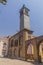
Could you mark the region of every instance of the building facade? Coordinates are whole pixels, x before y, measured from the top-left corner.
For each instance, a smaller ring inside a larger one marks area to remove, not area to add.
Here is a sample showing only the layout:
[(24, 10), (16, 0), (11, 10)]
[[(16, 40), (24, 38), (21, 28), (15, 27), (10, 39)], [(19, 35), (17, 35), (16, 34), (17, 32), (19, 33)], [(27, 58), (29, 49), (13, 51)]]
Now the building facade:
[[(29, 31), (27, 29), (25, 29), (21, 31), (14, 35), (9, 39), (9, 52), (8, 52), (9, 53), (9, 57), (11, 57), (11, 58), (25, 58), (25, 41), (31, 38), (33, 38), (33, 37), (31, 33), (32, 31)], [(29, 37), (31, 37), (29, 38)], [(29, 34), (30, 33), (30, 34)]]
[(38, 37), (35, 37), (33, 34), (33, 32), (30, 28), (30, 19), (29, 12), (30, 10), (29, 9), (25, 7), (25, 5), (23, 5), (23, 6), (20, 10), (20, 31), (14, 35), (9, 39), (9, 44), (8, 57), (13, 58), (24, 59), (25, 60), (29, 59), (39, 61), (39, 59), (43, 60), (43, 35)]
[(40, 37), (36, 37), (32, 39), (26, 41), (26, 58), (29, 59), (27, 58), (32, 59), (33, 59), (37, 61), (40, 61), (40, 59), (43, 63), (43, 36), (38, 36)]

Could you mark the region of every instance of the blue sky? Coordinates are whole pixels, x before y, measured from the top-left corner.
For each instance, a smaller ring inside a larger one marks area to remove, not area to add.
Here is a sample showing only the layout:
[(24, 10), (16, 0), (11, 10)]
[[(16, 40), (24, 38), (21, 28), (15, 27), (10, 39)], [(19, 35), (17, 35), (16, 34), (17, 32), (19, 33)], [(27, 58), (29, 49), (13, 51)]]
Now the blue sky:
[(0, 36), (5, 36), (12, 35), (19, 31), (20, 20), (19, 16), (20, 18), (19, 11), (23, 5), (24, 3), (26, 7), (30, 9), (30, 26), (32, 31), (33, 29), (34, 33), (32, 33), (36, 36), (39, 35), (43, 35), (43, 0), (8, 0), (7, 5), (4, 5), (0, 4)]

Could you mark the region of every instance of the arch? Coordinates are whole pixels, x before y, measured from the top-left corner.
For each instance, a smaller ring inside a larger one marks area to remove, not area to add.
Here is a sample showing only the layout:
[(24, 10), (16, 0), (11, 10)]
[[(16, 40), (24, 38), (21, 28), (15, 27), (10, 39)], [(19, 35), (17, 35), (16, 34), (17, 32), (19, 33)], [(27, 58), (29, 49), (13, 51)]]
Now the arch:
[(27, 54), (34, 54), (33, 51), (33, 45), (31, 44), (29, 44), (27, 48)]
[(43, 40), (41, 40), (39, 44), (39, 55), (41, 58), (42, 61), (43, 59)]
[(33, 59), (34, 61), (34, 51), (33, 44), (29, 44), (27, 48), (27, 59), (31, 59), (32, 60)]
[(39, 48), (40, 45), (43, 41), (43, 39), (41, 39), (40, 41), (39, 39), (38, 46)]
[(14, 49), (14, 57), (18, 56), (17, 55), (17, 51), (18, 50)]

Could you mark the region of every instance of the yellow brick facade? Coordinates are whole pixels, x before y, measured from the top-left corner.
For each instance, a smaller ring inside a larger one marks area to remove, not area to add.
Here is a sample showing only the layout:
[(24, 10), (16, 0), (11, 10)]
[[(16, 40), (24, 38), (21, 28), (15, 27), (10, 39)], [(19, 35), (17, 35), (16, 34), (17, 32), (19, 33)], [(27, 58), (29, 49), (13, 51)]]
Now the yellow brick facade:
[(29, 59), (37, 61), (40, 61), (40, 59), (43, 59), (43, 48), (41, 44), (42, 43), (43, 45), (43, 36), (41, 36), (35, 37), (32, 33), (34, 32), (30, 30), (30, 25), (29, 27), (30, 22), (29, 24), (30, 21), (28, 11), (31, 11), (23, 5), (23, 6), (20, 10), (20, 31), (14, 35), (9, 38), (9, 44), (8, 57), (13, 58), (24, 59), (25, 60)]

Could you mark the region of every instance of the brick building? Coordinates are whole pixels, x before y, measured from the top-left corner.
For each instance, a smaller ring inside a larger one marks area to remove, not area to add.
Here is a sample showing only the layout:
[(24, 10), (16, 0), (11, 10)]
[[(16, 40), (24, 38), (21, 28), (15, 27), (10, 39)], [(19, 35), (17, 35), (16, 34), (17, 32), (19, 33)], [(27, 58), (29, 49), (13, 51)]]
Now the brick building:
[(33, 34), (33, 32), (30, 28), (30, 20), (29, 11), (30, 11), (27, 7), (26, 8), (24, 4), (23, 6), (20, 10), (20, 31), (14, 35), (10, 37), (12, 38), (9, 39), (9, 44), (8, 57), (13, 58), (24, 59), (25, 60), (29, 59), (33, 60), (31, 59), (38, 61), (39, 61), (39, 57), (42, 61), (43, 59), (43, 35), (38, 37), (35, 37)]

